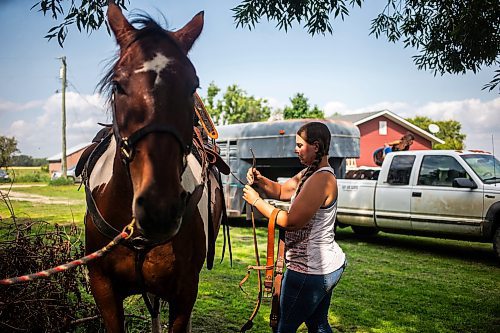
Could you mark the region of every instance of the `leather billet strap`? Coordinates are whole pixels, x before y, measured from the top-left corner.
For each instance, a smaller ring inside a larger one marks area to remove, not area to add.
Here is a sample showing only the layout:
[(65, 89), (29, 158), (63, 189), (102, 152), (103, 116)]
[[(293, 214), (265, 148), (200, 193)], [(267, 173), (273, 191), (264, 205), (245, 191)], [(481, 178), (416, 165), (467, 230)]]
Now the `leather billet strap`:
[(273, 285), (274, 265), (274, 252), (275, 232), (275, 228), (276, 222), (278, 215), (281, 210), (276, 207), (272, 212), (268, 224), (268, 230), (267, 249), (266, 274), (264, 282), (264, 291), (271, 294)]
[[(254, 248), (256, 259), (256, 265), (251, 265), (247, 267), (247, 273), (239, 284), (241, 290), (243, 290), (242, 286), (248, 279), (252, 270), (256, 270), (258, 275), (258, 296), (256, 304), (252, 313), (247, 322), (241, 327), (240, 332), (245, 332), (253, 327), (253, 320), (257, 314), (261, 304), (263, 291), (262, 284), (261, 271), (266, 270), (265, 291), (271, 294), (273, 283), (274, 261), (274, 251), (275, 229), (277, 217), (281, 209), (275, 208), (271, 214), (268, 225), (267, 261), (265, 266), (261, 266), (259, 257), (254, 214), (253, 207), (251, 207), (251, 216), (253, 232)], [(282, 271), (282, 266), (281, 267), (281, 273)], [(281, 279), (280, 284), (281, 286)]]
[(273, 288), (271, 305), (270, 320), (270, 325), (273, 329), (273, 331), (277, 329), (278, 324), (280, 316), (280, 305), (279, 300), (281, 292), (281, 284), (283, 276), (284, 261), (285, 245), (285, 233), (283, 229), (279, 229), (279, 237), (278, 252), (275, 267), (274, 281)]

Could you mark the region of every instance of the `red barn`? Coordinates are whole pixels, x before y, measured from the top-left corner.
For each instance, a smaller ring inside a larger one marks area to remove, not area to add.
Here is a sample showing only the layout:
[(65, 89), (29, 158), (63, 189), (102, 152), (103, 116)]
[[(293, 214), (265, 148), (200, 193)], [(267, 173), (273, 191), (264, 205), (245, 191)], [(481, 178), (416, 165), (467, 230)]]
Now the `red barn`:
[[(67, 149), (66, 156), (67, 154), (67, 169), (74, 167), (77, 163), (84, 150), (91, 144), (89, 143), (83, 143), (74, 147)], [(62, 153), (52, 156), (47, 159), (49, 163), (49, 173), (51, 174), (57, 171), (61, 171), (62, 167)]]
[(376, 166), (373, 160), (373, 154), (376, 149), (383, 147), (385, 143), (400, 139), (406, 132), (411, 132), (415, 138), (410, 150), (421, 150), (432, 149), (433, 142), (441, 144), (445, 142), (428, 132), (412, 124), (389, 110), (379, 111), (355, 114), (335, 116), (331, 119), (349, 121), (358, 127), (360, 134), (360, 156), (356, 161), (356, 167), (367, 166), (373, 167)]

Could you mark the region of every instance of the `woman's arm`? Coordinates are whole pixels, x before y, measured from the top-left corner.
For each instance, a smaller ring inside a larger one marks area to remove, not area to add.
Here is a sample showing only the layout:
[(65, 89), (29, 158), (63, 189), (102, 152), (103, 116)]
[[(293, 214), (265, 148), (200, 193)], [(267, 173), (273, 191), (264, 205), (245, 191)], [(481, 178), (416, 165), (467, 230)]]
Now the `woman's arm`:
[[(277, 224), (281, 227), (288, 230), (296, 230), (305, 226), (321, 206), (325, 204), (329, 204), (335, 200), (337, 196), (337, 185), (335, 177), (331, 173), (321, 172), (310, 177), (303, 186), (301, 191), (290, 208), (289, 212), (282, 211), (278, 213)], [(257, 192), (247, 185), (244, 190), (244, 199), (260, 211), (265, 217), (269, 218), (275, 207), (266, 202), (260, 198)]]
[(394, 140), (394, 141), (387, 143), (383, 144), (386, 146), (390, 146), (399, 145), (401, 142), (401, 140)]
[(300, 179), (302, 173), (300, 172), (293, 177), (287, 180), (284, 184), (280, 184), (269, 179), (263, 176), (257, 169), (253, 168), (249, 168), (247, 175), (247, 181), (249, 185), (256, 184), (259, 189), (265, 194), (267, 198), (280, 200), (283, 201), (289, 201), (294, 193), (299, 183)]
[(267, 198), (274, 199), (280, 199), (281, 186), (280, 184), (269, 179), (265, 177), (255, 168), (249, 168), (247, 172), (247, 181), (249, 185), (255, 185), (265, 194)]

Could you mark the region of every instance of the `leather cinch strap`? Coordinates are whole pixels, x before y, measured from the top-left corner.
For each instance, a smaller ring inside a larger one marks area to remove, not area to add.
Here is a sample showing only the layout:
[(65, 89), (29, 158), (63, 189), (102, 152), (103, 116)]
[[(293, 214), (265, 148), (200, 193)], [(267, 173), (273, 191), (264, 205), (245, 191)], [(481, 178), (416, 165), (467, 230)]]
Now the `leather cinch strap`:
[(264, 291), (269, 294), (272, 294), (272, 306), (270, 318), (270, 325), (275, 331), (279, 317), (279, 297), (281, 286), (281, 278), (283, 273), (284, 255), (284, 233), (280, 228), (280, 241), (278, 249), (278, 254), (276, 262), (276, 275), (274, 268), (274, 252), (275, 230), (276, 222), (278, 214), (281, 210), (277, 208), (274, 209), (269, 219), (268, 226), (267, 253), (266, 266), (261, 266), (259, 257), (256, 233), (254, 216), (252, 207), (251, 215), (254, 241), (254, 248), (256, 259), (256, 266), (251, 265), (247, 267), (247, 274), (242, 280), (239, 285), (242, 290), (242, 286), (248, 279), (252, 270), (256, 270), (258, 274), (258, 296), (256, 305), (249, 319), (242, 327), (240, 332), (245, 332), (252, 328), (254, 319), (260, 307), (263, 292), (262, 285), (261, 271), (265, 269), (266, 273), (264, 284)]

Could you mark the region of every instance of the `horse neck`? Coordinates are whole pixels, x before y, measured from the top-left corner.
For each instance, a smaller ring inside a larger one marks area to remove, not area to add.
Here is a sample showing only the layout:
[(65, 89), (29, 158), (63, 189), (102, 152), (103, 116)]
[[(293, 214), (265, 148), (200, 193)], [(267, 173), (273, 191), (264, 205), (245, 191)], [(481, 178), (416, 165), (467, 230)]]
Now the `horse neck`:
[(104, 219), (111, 225), (117, 229), (120, 230), (132, 220), (132, 208), (133, 192), (132, 188), (126, 167), (120, 158), (119, 152), (117, 149), (111, 166), (106, 166), (112, 169), (112, 174), (107, 183), (95, 187), (92, 191), (93, 196), (97, 204), (99, 210)]

